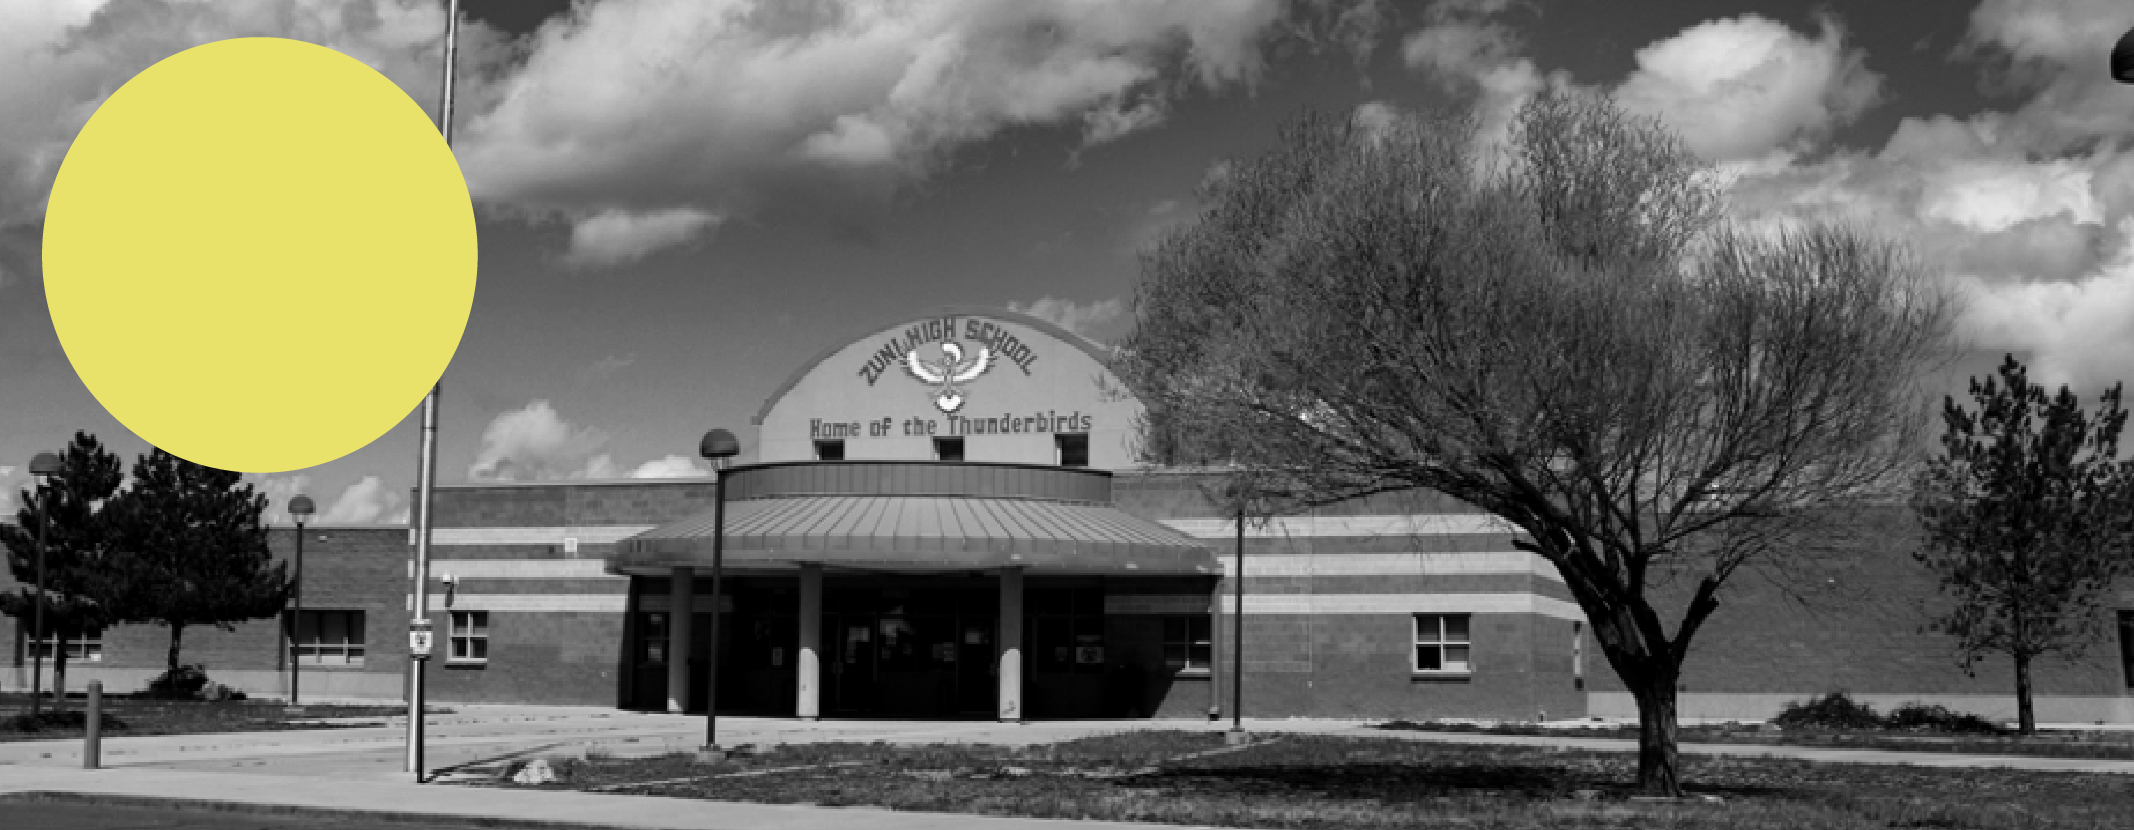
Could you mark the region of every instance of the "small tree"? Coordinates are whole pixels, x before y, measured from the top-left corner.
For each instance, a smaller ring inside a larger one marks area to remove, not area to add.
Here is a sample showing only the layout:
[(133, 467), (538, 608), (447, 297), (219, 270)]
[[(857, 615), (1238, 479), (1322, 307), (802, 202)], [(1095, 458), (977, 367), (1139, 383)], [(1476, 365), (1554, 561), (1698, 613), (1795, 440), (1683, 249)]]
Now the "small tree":
[[(52, 664), (52, 689), (59, 704), (64, 705), (66, 640), (105, 627), (114, 621), (111, 574), (108, 560), (109, 536), (102, 509), (117, 491), (122, 479), (122, 460), (104, 449), (95, 437), (79, 431), (61, 454), (61, 472), (31, 490), (22, 490), (15, 525), (0, 525), (0, 542), (6, 548), (10, 573), (21, 586), (15, 592), (0, 594), (0, 610), (38, 637), (53, 636), (57, 643)], [(40, 525), (45, 534), (43, 631), (33, 631), (36, 615), (37, 545)]]
[[(1521, 109), (1501, 155), (1482, 144), (1476, 119), (1455, 113), (1377, 125), (1308, 117), (1264, 157), (1240, 164), (1210, 194), (1207, 212), (1145, 255), (1135, 331), (1121, 347), (1117, 370), (1148, 406), (1144, 444), (1172, 463), (1234, 462), (1287, 489), (1321, 498), (1415, 488), (1441, 492), (1496, 515), (1523, 532), (1516, 544), (1555, 566), (1641, 713), (1639, 785), (1649, 793), (1679, 794), (1675, 709), (1682, 664), (1730, 578), (1750, 563), (1781, 561), (1863, 495), (1896, 490), (1917, 454), (1929, 411), (1917, 379), (1943, 356), (1952, 304), (1898, 248), (1838, 227), (1812, 226), (1770, 237), (1726, 228), (1705, 168), (1659, 123), (1627, 115), (1599, 97), (1547, 93)], [(1678, 578), (1691, 588), (1675, 622), (1657, 586)]]
[(284, 608), (290, 587), (285, 564), (273, 562), (261, 516), (268, 502), (236, 473), (200, 466), (156, 448), (136, 461), (131, 486), (112, 503), (113, 525), (125, 553), (126, 572), (122, 606), (128, 622), (157, 623), (170, 628), (166, 670), (178, 671), (184, 629), (206, 624), (230, 631), (236, 622), (274, 617)]
[(1970, 394), (1977, 409), (1964, 408), (1951, 396), (1945, 402), (1943, 450), (1920, 474), (1915, 505), (1925, 530), (1925, 543), (1914, 556), (1940, 578), (1942, 591), (1956, 600), (1953, 608), (1935, 619), (1930, 628), (1955, 636), (1967, 672), (1988, 654), (2006, 655), (2013, 663), (2020, 733), (2034, 733), (2032, 665), (2048, 654), (2078, 655), (2102, 633), (2100, 603), (2115, 578), (2129, 571), (2129, 524), (2134, 521), (2134, 471), (2117, 459), (2119, 437), (2127, 420), (2118, 384), (2102, 394), (2095, 416), (2086, 415), (2074, 393), (2064, 384), (2054, 396), (2029, 381), (2026, 368), (2010, 354), (1993, 377), (1971, 379)]

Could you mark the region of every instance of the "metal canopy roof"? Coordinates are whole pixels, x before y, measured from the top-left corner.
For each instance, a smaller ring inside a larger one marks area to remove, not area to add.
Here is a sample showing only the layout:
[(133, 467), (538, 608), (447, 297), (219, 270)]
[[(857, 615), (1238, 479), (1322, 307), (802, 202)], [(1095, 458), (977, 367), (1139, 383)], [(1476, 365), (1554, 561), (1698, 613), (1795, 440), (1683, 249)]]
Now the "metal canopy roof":
[[(1023, 567), (1035, 572), (1129, 575), (1218, 574), (1215, 555), (1198, 539), (1103, 504), (1014, 497), (922, 495), (855, 495), (837, 494), (738, 499), (727, 503), (725, 565), (741, 569), (790, 568), (803, 563), (858, 569), (931, 571)], [(709, 510), (621, 541), (609, 570), (710, 566), (714, 513)]]

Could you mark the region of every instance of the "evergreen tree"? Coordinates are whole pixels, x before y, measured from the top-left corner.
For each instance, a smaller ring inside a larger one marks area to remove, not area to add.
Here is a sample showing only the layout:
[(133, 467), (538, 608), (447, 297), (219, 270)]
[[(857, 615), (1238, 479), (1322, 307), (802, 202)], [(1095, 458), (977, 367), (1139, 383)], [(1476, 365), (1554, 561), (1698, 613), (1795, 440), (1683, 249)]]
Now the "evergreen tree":
[(268, 500), (242, 481), (242, 474), (201, 466), (156, 449), (136, 460), (130, 488), (116, 499), (110, 509), (129, 573), (120, 603), (127, 622), (157, 623), (170, 628), (167, 669), (176, 672), (185, 628), (207, 624), (230, 631), (236, 622), (274, 617), (284, 609), (290, 586), (285, 563), (274, 563), (261, 519)]
[(2097, 639), (2102, 627), (2099, 605), (2112, 581), (2129, 569), (2128, 532), (2134, 512), (2134, 471), (2117, 460), (2118, 438), (2127, 419), (2118, 384), (2103, 394), (2095, 416), (2085, 414), (2077, 397), (2064, 384), (2054, 396), (2028, 380), (2026, 368), (2010, 354), (1994, 378), (1972, 379), (1969, 392), (1978, 409), (1968, 410), (1950, 397), (1945, 404), (1944, 451), (1922, 472), (1916, 506), (1926, 532), (1926, 543), (1914, 556), (1940, 578), (1943, 591), (1957, 602), (1930, 627), (1955, 636), (1967, 671), (1987, 655), (2004, 654), (2013, 662), (2021, 733), (2033, 733), (2032, 662), (2048, 654), (2076, 655)]
[(80, 431), (60, 455), (62, 472), (20, 493), (15, 525), (0, 525), (0, 543), (5, 545), (10, 573), (21, 588), (0, 595), (0, 613), (17, 619), (19, 628), (30, 631), (37, 616), (37, 550), (39, 526), (45, 528), (43, 633), (57, 633), (59, 646), (53, 655), (51, 688), (57, 701), (64, 703), (66, 641), (114, 622), (110, 591), (115, 583), (107, 559), (109, 536), (101, 510), (117, 491), (122, 479), (122, 460), (104, 449), (95, 437)]

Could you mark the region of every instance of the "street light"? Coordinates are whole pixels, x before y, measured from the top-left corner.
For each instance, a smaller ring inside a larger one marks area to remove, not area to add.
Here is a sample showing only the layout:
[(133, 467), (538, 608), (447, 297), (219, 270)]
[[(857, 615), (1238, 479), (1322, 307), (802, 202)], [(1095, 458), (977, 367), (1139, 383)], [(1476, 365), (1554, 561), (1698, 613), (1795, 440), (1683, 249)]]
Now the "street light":
[(2117, 42), (2110, 54), (2109, 64), (2111, 77), (2120, 83), (2134, 84), (2134, 29), (2129, 29)]
[[(707, 432), (700, 441), (699, 455), (713, 463), (716, 477), (712, 570), (710, 641), (708, 647), (709, 662), (707, 684), (707, 721), (706, 742), (697, 755), (700, 762), (724, 761), (725, 753), (718, 745), (716, 712), (719, 670), (722, 598), (724, 515), (727, 487), (724, 481), (727, 460), (737, 455), (740, 449), (738, 441), (732, 433), (723, 429), (714, 429)], [(690, 618), (690, 609), (682, 608), (673, 611), (684, 626)]]
[[(50, 494), (49, 479), (60, 474), (63, 468), (60, 458), (55, 454), (47, 452), (34, 455), (28, 470), (34, 478), (40, 479), (38, 486), (39, 500), (38, 514), (39, 518), (35, 565), (36, 589), (35, 605), (33, 609), (33, 629), (39, 646), (34, 649), (31, 713), (33, 717), (41, 713), (43, 649), (42, 642), (48, 633), (44, 623), (45, 589), (45, 557), (46, 537), (49, 520)], [(64, 646), (54, 637), (55, 648)]]
[(293, 609), (290, 627), (291, 637), (291, 647), (290, 706), (300, 706), (300, 658), (298, 638), (301, 634), (303, 571), (304, 524), (315, 512), (314, 502), (306, 495), (299, 494), (288, 503), (287, 509), (296, 527), (296, 538), (294, 556)]

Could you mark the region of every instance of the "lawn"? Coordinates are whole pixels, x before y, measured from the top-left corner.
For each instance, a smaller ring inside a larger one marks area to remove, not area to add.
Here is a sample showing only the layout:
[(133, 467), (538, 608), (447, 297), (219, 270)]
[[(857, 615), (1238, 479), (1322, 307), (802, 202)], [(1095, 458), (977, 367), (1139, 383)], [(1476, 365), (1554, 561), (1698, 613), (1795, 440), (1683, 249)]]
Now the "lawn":
[[(1963, 735), (1888, 730), (1804, 729), (1765, 731), (1738, 725), (1685, 725), (1678, 728), (1679, 742), (1803, 746), (1835, 748), (2082, 759), (2134, 760), (2134, 733), (2105, 731), (2048, 733), (2031, 737)], [(1636, 725), (1554, 728), (1525, 725), (1484, 725), (1464, 723), (1395, 721), (1377, 725), (1377, 729), (1439, 732), (1636, 740), (1639, 731)]]
[[(288, 714), (280, 701), (206, 701), (160, 700), (106, 696), (103, 702), (103, 734), (110, 737), (357, 727), (383, 725), (385, 717), (406, 714), (406, 706), (364, 706), (306, 705), (300, 715)], [(30, 718), (28, 696), (23, 694), (0, 695), (0, 741), (46, 740), (82, 737), (86, 700), (70, 698), (63, 709), (46, 700), (41, 718)], [(378, 718), (373, 721), (322, 723), (321, 719)], [(429, 714), (451, 714), (451, 709), (427, 708)]]
[(1319, 736), (1269, 737), (1241, 748), (1222, 747), (1219, 734), (1145, 731), (1037, 747), (857, 744), (780, 746), (711, 766), (697, 766), (687, 755), (633, 760), (593, 759), (558, 763), (559, 780), (544, 787), (772, 803), (799, 803), (1051, 818), (1122, 820), (1264, 828), (1376, 828), (1451, 827), (1505, 830), (1540, 828), (1767, 828), (1771, 830), (1884, 830), (1888, 828), (2134, 828), (2134, 776), (1812, 763), (1771, 759), (1684, 757), (1685, 776), (1698, 800), (1658, 804), (1632, 798), (1633, 754)]

